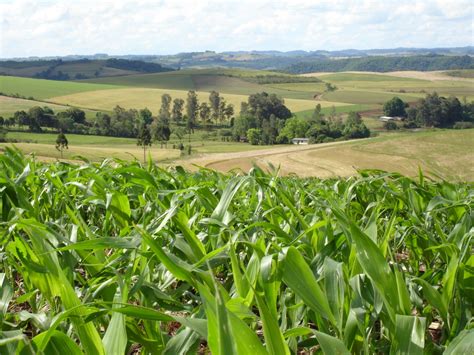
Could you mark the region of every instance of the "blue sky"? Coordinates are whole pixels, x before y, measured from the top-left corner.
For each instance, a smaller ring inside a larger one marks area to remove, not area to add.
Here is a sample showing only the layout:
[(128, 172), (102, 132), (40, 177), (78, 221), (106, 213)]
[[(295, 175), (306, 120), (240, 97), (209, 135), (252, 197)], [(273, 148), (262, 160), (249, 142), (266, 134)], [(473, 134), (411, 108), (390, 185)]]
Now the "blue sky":
[(119, 54), (170, 54), (181, 52), (212, 50), (218, 51), (237, 50), (334, 50), (352, 48), (360, 49), (406, 47), (449, 47), (473, 45), (473, 1), (457, 0), (388, 0), (384, 1), (364, 0), (351, 1), (343, 0), (320, 1), (314, 0), (269, 1), (265, 0), (230, 0), (226, 1), (204, 0), (137, 0), (93, 1), (87, 0), (65, 1), (0, 1), (0, 57), (15, 57), (98, 53)]

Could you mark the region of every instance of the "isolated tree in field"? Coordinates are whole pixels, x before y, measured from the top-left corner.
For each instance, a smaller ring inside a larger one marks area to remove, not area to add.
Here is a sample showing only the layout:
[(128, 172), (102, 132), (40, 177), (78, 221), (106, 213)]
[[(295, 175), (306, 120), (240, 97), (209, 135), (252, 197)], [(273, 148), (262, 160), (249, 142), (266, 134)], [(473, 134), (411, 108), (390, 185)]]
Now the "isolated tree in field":
[(189, 91), (187, 97), (186, 107), (187, 119), (187, 128), (193, 133), (194, 133), (194, 129), (199, 107), (198, 104), (198, 99), (196, 94), (195, 91)]
[(215, 121), (216, 125), (220, 115), (220, 107), (221, 99), (218, 92), (214, 91), (211, 91), (209, 98), (211, 111), (211, 115), (213, 120)]
[(384, 115), (393, 117), (396, 116), (402, 117), (406, 117), (406, 108), (409, 106), (405, 102), (398, 97), (393, 97), (393, 98), (386, 102), (383, 106)]
[(62, 132), (60, 132), (57, 137), (56, 142), (56, 148), (61, 154), (61, 158), (63, 158), (63, 151), (64, 149), (68, 149), (68, 141), (64, 133)]
[(152, 144), (152, 138), (150, 130), (150, 126), (145, 123), (145, 121), (142, 121), (139, 126), (138, 130), (137, 141), (137, 145), (142, 147), (143, 149), (143, 156), (144, 164), (146, 161), (146, 148), (151, 146)]
[(182, 121), (183, 119), (183, 113), (184, 103), (185, 103), (183, 99), (174, 99), (173, 101), (173, 105), (171, 115), (172, 120), (176, 123), (178, 123)]
[(337, 90), (337, 86), (334, 85), (330, 83), (326, 82), (325, 84), (326, 90), (326, 92), (332, 92), (336, 90)]

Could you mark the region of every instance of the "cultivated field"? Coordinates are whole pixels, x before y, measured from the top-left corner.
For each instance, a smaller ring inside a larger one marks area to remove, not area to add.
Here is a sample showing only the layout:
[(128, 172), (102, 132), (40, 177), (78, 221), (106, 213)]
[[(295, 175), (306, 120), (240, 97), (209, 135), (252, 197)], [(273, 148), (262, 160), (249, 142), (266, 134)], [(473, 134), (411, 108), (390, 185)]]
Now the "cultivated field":
[[(147, 150), (147, 163), (135, 139), (66, 134), (70, 145), (62, 159), (55, 147), (56, 134), (8, 132), (7, 138), (22, 141), (16, 144), (0, 143), (0, 354), (105, 354), (164, 353), (274, 354), (427, 353), (468, 354), (474, 333), (470, 316), (474, 298), (472, 242), (474, 130), (437, 130), (385, 133), (373, 138), (304, 146), (284, 145), (259, 147), (244, 143), (221, 142), (216, 131), (199, 130), (179, 141), (174, 135), (164, 150), (155, 144)], [(339, 87), (335, 92), (325, 92), (325, 84), (319, 82), (259, 84), (253, 79), (191, 72), (167, 77), (165, 87), (153, 85), (156, 75), (142, 88), (138, 76), (130, 86), (120, 77), (115, 84), (61, 82), (3, 77), (1, 92), (31, 96), (44, 101), (0, 97), (4, 115), (39, 104), (61, 111), (70, 105), (107, 111), (118, 105), (128, 108), (149, 107), (156, 115), (163, 92), (184, 99), (189, 88), (197, 90), (200, 100), (205, 101), (213, 88), (238, 109), (248, 94), (268, 89), (282, 94), (288, 107), (300, 117), (309, 117), (318, 102), (325, 112), (371, 111), (362, 117), (370, 128), (380, 129), (379, 113), (382, 102), (396, 94), (411, 102), (434, 88), (472, 98), (472, 83), (466, 80), (434, 81), (355, 73), (330, 74), (324, 79)], [(193, 147), (191, 157), (171, 147), (180, 142)]]
[[(234, 104), (237, 114), (241, 103), (247, 100), (247, 95), (264, 90), (278, 92), (285, 100), (286, 105), (299, 117), (309, 118), (316, 104), (321, 103), (324, 113), (328, 114), (334, 109), (337, 114), (352, 111), (371, 111), (363, 118), (370, 129), (381, 130), (381, 123), (375, 117), (379, 114), (382, 103), (396, 95), (408, 101), (414, 101), (431, 91), (435, 90), (444, 95), (454, 94), (461, 98), (474, 99), (474, 79), (457, 80), (441, 72), (416, 74), (411, 72), (382, 74), (378, 73), (325, 73), (317, 76), (324, 82), (312, 82), (257, 84), (259, 80), (267, 71), (209, 69), (204, 70), (184, 70), (175, 72), (96, 79), (92, 82), (65, 82), (7, 77), (0, 77), (1, 91), (36, 97), (48, 103), (2, 97), (0, 114), (7, 116), (20, 109), (27, 109), (33, 105), (48, 105), (59, 111), (70, 105), (86, 109), (110, 111), (116, 105), (128, 108), (150, 108), (155, 115), (161, 103), (161, 94), (168, 93), (174, 98), (186, 98), (188, 89), (197, 90), (200, 101), (208, 101), (208, 90), (218, 90), (228, 103)], [(474, 152), (472, 131), (437, 131), (412, 134), (407, 133), (386, 135), (364, 142), (358, 141), (306, 147), (268, 147), (263, 150), (259, 147), (236, 143), (225, 143), (201, 137), (201, 133), (192, 136), (194, 157), (180, 161), (190, 167), (193, 163), (226, 171), (234, 168), (249, 169), (254, 162), (265, 168), (270, 163), (276, 166), (280, 165), (284, 174), (295, 173), (305, 176), (347, 176), (362, 168), (377, 168), (414, 175), (419, 167), (443, 177), (461, 179), (474, 179), (469, 162)], [(100, 138), (100, 144), (90, 143), (90, 139), (71, 137), (71, 149), (65, 154), (69, 158), (79, 154), (95, 160), (110, 156), (126, 159), (137, 157), (141, 159), (142, 154), (133, 139), (120, 143), (112, 138)], [(50, 149), (56, 139), (54, 135), (47, 138), (32, 138), (37, 144), (21, 144), (21, 148), (28, 153), (34, 152), (41, 157), (58, 158), (58, 152)], [(154, 159), (167, 162), (180, 158), (177, 150), (162, 150), (153, 146), (151, 153)], [(337, 86), (337, 90), (325, 93), (325, 81)], [(173, 136), (169, 145), (180, 143)], [(233, 152), (247, 152), (242, 155), (227, 155)], [(10, 133), (9, 138), (15, 138), (17, 133)], [(89, 116), (95, 115), (95, 111), (88, 111)], [(225, 156), (213, 155), (220, 152)]]
[(65, 81), (60, 81), (37, 79), (13, 77), (4, 76), (0, 76), (0, 92), (10, 95), (17, 94), (26, 97), (31, 97), (42, 100), (56, 96), (89, 91), (94, 91), (121, 88), (118, 86), (87, 83), (80, 83)]
[(398, 96), (407, 101), (414, 101), (426, 95), (426, 93), (435, 91), (444, 96), (454, 95), (461, 99), (474, 100), (474, 80), (470, 79), (456, 80), (458, 79), (443, 74), (439, 72), (409, 72), (375, 73), (358, 73), (348, 72), (346, 73), (318, 73), (317, 77), (324, 81), (328, 81), (336, 85), (339, 89), (329, 93), (323, 94), (323, 99), (353, 103), (374, 103), (379, 104), (394, 96)]
[[(117, 158), (125, 160), (143, 160), (143, 148), (136, 146), (136, 139), (85, 135), (66, 134), (69, 144), (69, 149), (63, 151), (64, 160), (75, 160), (80, 156), (92, 161), (99, 161), (106, 158)], [(20, 149), (26, 154), (33, 154), (40, 160), (60, 159), (61, 155), (55, 148), (55, 141), (58, 134), (48, 133), (9, 132), (8, 137), (10, 139), (18, 140), (20, 143), (0, 143), (0, 149), (10, 146), (14, 146)], [(191, 136), (190, 142), (187, 137), (181, 141), (186, 145), (191, 144), (192, 148), (193, 154), (204, 154), (220, 152), (241, 152), (257, 150), (262, 150), (262, 147), (241, 143), (215, 141), (204, 138), (202, 132)], [(166, 148), (161, 148), (159, 144), (154, 144), (151, 148), (147, 148), (146, 155), (150, 155), (153, 161), (160, 164), (164, 163), (168, 164), (180, 158), (180, 151), (177, 149), (172, 149), (173, 144), (177, 145), (180, 141), (174, 136), (172, 136)], [(274, 147), (269, 146), (265, 149), (271, 149)]]
[[(121, 88), (112, 90), (90, 91), (62, 96), (51, 97), (50, 101), (62, 104), (68, 104), (79, 107), (99, 109), (100, 110), (110, 110), (117, 105), (127, 108), (142, 108), (147, 107), (154, 112), (158, 112), (161, 102), (161, 96), (166, 93), (173, 98), (180, 98), (185, 100), (187, 96), (187, 91), (163, 89), (135, 88)], [(311, 100), (293, 99), (285, 99), (285, 105), (291, 110), (295, 112), (311, 109), (314, 109), (317, 102)], [(247, 95), (228, 94), (224, 93), (220, 95), (229, 103), (233, 104), (238, 113), (241, 102), (247, 101)], [(322, 101), (320, 102), (323, 107), (340, 106), (347, 106), (347, 103)], [(198, 91), (197, 94), (200, 101), (208, 101), (209, 93), (207, 92)]]
[[(209, 91), (216, 90), (238, 110), (242, 101), (246, 101), (248, 95), (263, 91), (276, 94), (284, 98), (288, 107), (295, 113), (312, 110), (318, 102), (324, 107), (341, 107), (338, 112), (346, 112), (352, 110), (372, 110), (378, 108), (386, 101), (396, 95), (409, 102), (413, 102), (433, 91), (445, 96), (454, 95), (461, 99), (474, 100), (474, 80), (449, 76), (441, 72), (430, 73), (404, 72), (397, 72), (385, 74), (375, 73), (320, 73), (316, 75), (324, 82), (296, 82), (265, 84), (259, 84), (259, 80), (267, 74), (297, 80), (297, 76), (262, 71), (231, 69), (190, 69), (182, 71), (101, 78), (76, 82), (53, 81), (10, 77), (0, 77), (0, 91), (9, 94), (19, 94), (26, 97), (32, 97), (61, 105), (70, 105), (93, 110), (111, 110), (116, 104), (128, 108), (142, 108), (147, 107), (156, 113), (159, 107), (162, 93), (168, 93), (174, 98), (186, 98), (188, 89), (197, 91), (201, 101), (207, 100)], [(330, 92), (326, 91), (325, 82), (337, 85), (337, 90)]]
[(220, 154), (206, 155), (179, 162), (190, 168), (194, 165), (210, 168), (225, 172), (235, 169), (247, 171), (255, 165), (266, 168), (272, 165), (280, 168), (281, 174), (296, 174), (300, 176), (314, 176), (323, 177), (346, 176), (354, 175), (359, 169), (377, 169), (401, 173), (410, 176), (416, 176), (420, 167), (427, 175), (448, 179), (474, 181), (474, 130), (455, 131), (451, 130), (421, 132), (407, 133), (393, 133), (370, 139), (303, 146), (291, 146), (277, 147), (271, 150), (257, 151), (234, 154)]
[(135, 353), (192, 354), (245, 354), (260, 355), (380, 353), (405, 354), (442, 353), (447, 355), (472, 353), (472, 320), (468, 318), (473, 305), (472, 206), (472, 185), (466, 183), (432, 182), (420, 175), (414, 180), (399, 175), (366, 171), (355, 177), (325, 180), (275, 176), (256, 169), (244, 176), (226, 175), (207, 170), (190, 173), (178, 168), (165, 170), (153, 165), (115, 161), (79, 165), (61, 162), (46, 164), (22, 157), (17, 151), (10, 150), (0, 157), (0, 250), (2, 258), (0, 277), (1, 315), (0, 354), (131, 354)]
[[(4, 96), (0, 96), (0, 116), (5, 118), (10, 117), (17, 111), (22, 110), (26, 111), (30, 108), (36, 106), (47, 106), (51, 108), (55, 113), (64, 111), (70, 108), (69, 106), (54, 104), (48, 102), (16, 98)], [(94, 117), (97, 111), (89, 110), (85, 109), (86, 117)]]
[[(244, 143), (235, 143), (209, 140), (201, 135), (192, 136), (191, 144), (185, 137), (183, 141), (184, 145), (192, 144), (193, 156), (180, 157), (180, 150), (170, 148), (179, 142), (174, 136), (168, 144), (168, 149), (161, 148), (156, 144), (146, 151), (155, 162), (170, 165), (182, 165), (187, 168), (194, 169), (199, 166), (226, 172), (234, 169), (247, 171), (256, 165), (266, 169), (272, 166), (279, 167), (282, 175), (289, 175), (327, 177), (355, 175), (359, 169), (377, 169), (415, 176), (420, 168), (428, 175), (437, 178), (462, 181), (474, 181), (474, 130), (443, 130), (397, 133), (385, 133), (375, 138), (302, 146), (254, 146)], [(132, 138), (124, 138), (72, 135), (67, 135), (70, 148), (64, 152), (64, 159), (74, 160), (78, 155), (94, 161), (112, 157), (126, 160), (143, 159), (143, 150), (136, 145), (136, 140)], [(40, 160), (59, 159), (61, 153), (54, 148), (56, 134), (42, 134), (10, 132), (8, 138), (31, 142), (14, 144), (27, 154), (35, 154)], [(379, 123), (377, 120), (367, 123), (377, 128)], [(7, 143), (1, 143), (0, 147), (11, 146)]]

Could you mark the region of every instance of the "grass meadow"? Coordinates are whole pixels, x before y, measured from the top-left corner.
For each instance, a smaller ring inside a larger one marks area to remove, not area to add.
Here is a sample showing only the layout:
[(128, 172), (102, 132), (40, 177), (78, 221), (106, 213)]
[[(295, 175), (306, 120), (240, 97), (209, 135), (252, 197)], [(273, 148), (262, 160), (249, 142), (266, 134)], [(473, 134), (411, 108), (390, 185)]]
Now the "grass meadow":
[(58, 81), (39, 79), (25, 78), (4, 76), (0, 76), (0, 92), (10, 95), (17, 94), (26, 97), (31, 97), (42, 100), (45, 99), (49, 99), (55, 96), (90, 91), (94, 91), (112, 89), (120, 87), (113, 85), (107, 85), (88, 83), (81, 83), (66, 81)]

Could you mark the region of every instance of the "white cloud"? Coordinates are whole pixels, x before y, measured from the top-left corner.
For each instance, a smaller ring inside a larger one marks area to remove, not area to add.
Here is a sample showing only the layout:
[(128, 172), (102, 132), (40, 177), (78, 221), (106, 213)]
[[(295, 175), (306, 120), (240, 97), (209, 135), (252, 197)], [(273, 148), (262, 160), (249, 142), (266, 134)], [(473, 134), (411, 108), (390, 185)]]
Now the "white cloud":
[(386, 48), (407, 46), (428, 47), (443, 47), (473, 45), (473, 6), (470, 0), (388, 0), (384, 1), (370, 0), (287, 0), (231, 0), (227, 1), (163, 0), (159, 1), (137, 0), (94, 1), (90, 0), (62, 1), (0, 1), (0, 57), (104, 53), (115, 54), (164, 54), (188, 51), (213, 50), (284, 50), (303, 49), (307, 50), (357, 48)]

